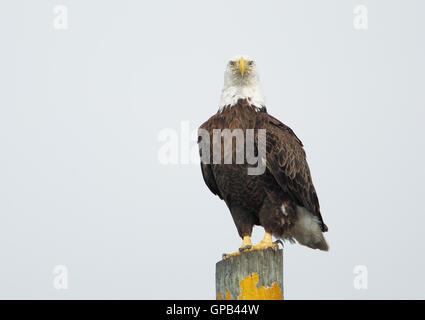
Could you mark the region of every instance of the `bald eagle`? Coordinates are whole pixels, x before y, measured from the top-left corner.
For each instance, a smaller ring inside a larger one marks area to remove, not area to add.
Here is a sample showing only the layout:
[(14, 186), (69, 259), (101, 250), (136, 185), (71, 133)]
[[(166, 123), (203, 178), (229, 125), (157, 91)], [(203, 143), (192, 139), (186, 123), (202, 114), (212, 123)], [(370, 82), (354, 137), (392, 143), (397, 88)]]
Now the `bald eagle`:
[[(219, 162), (200, 161), (203, 178), (210, 191), (225, 202), (230, 211), (238, 232), (243, 241), (240, 249), (227, 257), (248, 251), (275, 248), (279, 245), (271, 237), (298, 243), (314, 249), (328, 250), (328, 245), (323, 235), (328, 229), (321, 216), (318, 197), (313, 183), (302, 142), (289, 127), (267, 113), (262, 90), (259, 84), (259, 78), (255, 61), (248, 56), (239, 55), (232, 58), (226, 67), (220, 107), (217, 113), (200, 126), (198, 141), (201, 157), (205, 156), (205, 152), (213, 153), (214, 145), (218, 141), (222, 152), (225, 151), (222, 142), (213, 139), (214, 131), (227, 129), (231, 131), (238, 130), (245, 132), (250, 129), (255, 131), (261, 129), (265, 131), (265, 158), (258, 160), (265, 163), (265, 168), (261, 174), (248, 175), (247, 168), (254, 166), (248, 162), (235, 163), (237, 147), (233, 149), (234, 141), (230, 142), (233, 153), (231, 163), (225, 163), (223, 153)], [(251, 244), (251, 236), (254, 225), (261, 225), (265, 230), (265, 235), (262, 241), (255, 245)], [(254, 142), (254, 150), (258, 155), (260, 139), (256, 132)], [(204, 139), (210, 139), (208, 150), (202, 150), (201, 145)], [(201, 131), (209, 133), (208, 138), (201, 134)]]

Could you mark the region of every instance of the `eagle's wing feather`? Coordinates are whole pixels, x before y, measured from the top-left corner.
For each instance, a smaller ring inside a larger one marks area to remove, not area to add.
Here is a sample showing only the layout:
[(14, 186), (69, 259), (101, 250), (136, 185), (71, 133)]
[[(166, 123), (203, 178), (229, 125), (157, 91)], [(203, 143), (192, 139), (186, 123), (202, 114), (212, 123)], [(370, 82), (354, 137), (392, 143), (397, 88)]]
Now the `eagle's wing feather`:
[(216, 195), (221, 199), (223, 199), (223, 198), (218, 188), (213, 174), (211, 169), (211, 165), (207, 164), (201, 163), (201, 169), (204, 181), (212, 193)]
[[(203, 177), (204, 180), (207, 186), (213, 194), (218, 196), (220, 199), (224, 199), (220, 192), (215, 179), (214, 175), (212, 171), (211, 164), (206, 164), (201, 161), (201, 169)], [(211, 134), (212, 132), (211, 123), (214, 123), (214, 121), (217, 117), (217, 114), (210, 118), (210, 119), (200, 126), (199, 130), (205, 130), (209, 132)], [(198, 145), (201, 146), (199, 144), (202, 138), (202, 136), (198, 131)], [(212, 141), (210, 141), (210, 156), (212, 153)], [(200, 147), (199, 151), (201, 157), (202, 159), (202, 151)]]
[(283, 190), (291, 195), (298, 204), (304, 207), (310, 212), (318, 218), (323, 232), (327, 231), (327, 226), (325, 225), (321, 216), (318, 198), (313, 183), (305, 152), (302, 143), (292, 130), (292, 129), (285, 125), (275, 118), (265, 113), (261, 125), (267, 129), (267, 137), (266, 141), (267, 149), (267, 168), (274, 177), (276, 181)]

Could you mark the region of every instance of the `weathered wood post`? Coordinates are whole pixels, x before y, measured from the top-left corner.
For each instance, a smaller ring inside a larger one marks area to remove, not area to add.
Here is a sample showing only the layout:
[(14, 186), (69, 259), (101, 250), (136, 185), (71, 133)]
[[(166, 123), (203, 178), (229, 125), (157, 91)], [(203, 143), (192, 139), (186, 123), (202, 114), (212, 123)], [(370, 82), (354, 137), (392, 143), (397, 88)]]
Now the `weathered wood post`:
[(283, 300), (283, 249), (267, 249), (267, 250), (247, 252), (217, 262), (216, 267), (216, 298), (219, 300)]

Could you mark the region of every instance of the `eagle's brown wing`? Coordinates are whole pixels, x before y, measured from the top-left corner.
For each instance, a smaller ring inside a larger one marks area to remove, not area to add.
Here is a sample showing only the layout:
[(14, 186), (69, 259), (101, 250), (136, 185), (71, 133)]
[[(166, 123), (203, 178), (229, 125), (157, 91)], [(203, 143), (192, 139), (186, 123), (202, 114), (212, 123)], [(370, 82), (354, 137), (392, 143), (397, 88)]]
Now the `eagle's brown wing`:
[(266, 113), (264, 113), (262, 118), (258, 124), (258, 128), (266, 128), (267, 136), (266, 140), (267, 150), (267, 168), (273, 176), (281, 188), (293, 197), (297, 204), (304, 207), (313, 214), (318, 217), (323, 232), (327, 231), (327, 226), (325, 225), (321, 216), (319, 202), (312, 180), (310, 170), (306, 160), (306, 156), (302, 143), (291, 129), (275, 118)]
[(207, 164), (201, 163), (201, 169), (204, 181), (212, 193), (220, 197), (220, 199), (224, 199), (223, 198), (219, 190), (218, 189), (214, 176), (212, 173), (210, 164)]
[[(201, 169), (203, 177), (204, 180), (207, 186), (213, 194), (217, 195), (221, 199), (223, 199), (223, 197), (218, 189), (216, 181), (211, 169), (211, 164), (206, 164), (201, 161)], [(206, 130), (212, 136), (212, 132), (211, 123), (215, 120), (216, 116), (214, 116), (210, 118), (210, 119), (200, 126), (199, 130)], [(202, 134), (198, 133), (198, 144), (199, 144), (202, 138)], [(212, 141), (210, 141), (210, 156), (212, 153)], [(202, 152), (201, 147), (199, 150), (201, 158), (202, 158)]]

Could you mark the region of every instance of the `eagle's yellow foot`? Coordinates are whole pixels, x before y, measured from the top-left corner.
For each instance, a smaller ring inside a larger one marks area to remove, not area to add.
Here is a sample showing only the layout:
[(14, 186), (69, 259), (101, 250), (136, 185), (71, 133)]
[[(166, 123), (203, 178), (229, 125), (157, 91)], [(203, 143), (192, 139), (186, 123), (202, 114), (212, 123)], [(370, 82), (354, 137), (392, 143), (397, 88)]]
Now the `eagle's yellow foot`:
[(240, 255), (241, 253), (253, 251), (265, 250), (270, 248), (274, 249), (278, 249), (279, 243), (283, 244), (281, 243), (283, 242), (279, 240), (275, 242), (272, 241), (272, 236), (270, 233), (266, 232), (264, 237), (262, 241), (255, 245), (252, 245), (251, 241), (250, 236), (244, 236), (243, 239), (243, 243), (240, 249), (238, 249), (240, 250), (233, 253), (227, 254), (223, 254), (223, 259), (226, 259), (235, 256)]
[(249, 251), (253, 251), (264, 250), (271, 248), (274, 249), (278, 249), (279, 243), (283, 243), (279, 240), (275, 242), (272, 241), (272, 236), (270, 233), (266, 232), (264, 237), (262, 241), (252, 247)]
[(239, 255), (243, 252), (248, 251), (252, 248), (252, 245), (250, 236), (244, 236), (243, 238), (243, 242), (241, 248), (239, 248), (239, 250), (233, 253), (227, 254), (223, 254), (223, 258), (227, 259), (233, 256)]

